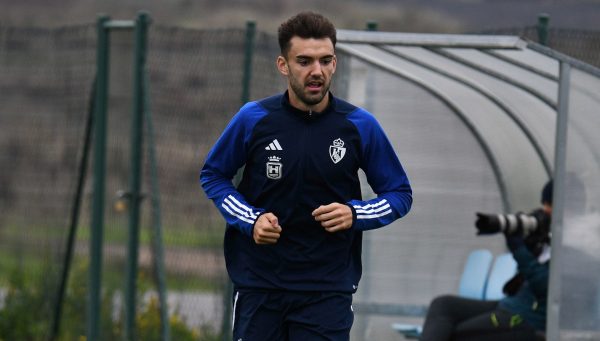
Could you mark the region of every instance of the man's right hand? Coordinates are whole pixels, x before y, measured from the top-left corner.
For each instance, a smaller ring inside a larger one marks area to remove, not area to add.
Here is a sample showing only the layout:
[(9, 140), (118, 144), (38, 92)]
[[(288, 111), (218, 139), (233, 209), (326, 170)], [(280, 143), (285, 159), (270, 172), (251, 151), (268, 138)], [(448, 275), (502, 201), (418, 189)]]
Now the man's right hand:
[(279, 225), (277, 217), (272, 213), (265, 213), (260, 216), (255, 223), (253, 230), (253, 238), (256, 244), (275, 244), (278, 240), (280, 236), (282, 229)]

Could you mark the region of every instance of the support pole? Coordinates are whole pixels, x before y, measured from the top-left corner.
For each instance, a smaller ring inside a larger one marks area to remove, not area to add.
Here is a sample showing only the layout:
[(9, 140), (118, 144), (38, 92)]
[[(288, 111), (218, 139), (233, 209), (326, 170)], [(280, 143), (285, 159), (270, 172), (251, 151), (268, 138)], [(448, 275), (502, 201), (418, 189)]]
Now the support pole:
[(555, 168), (553, 184), (553, 205), (551, 229), (552, 235), (552, 259), (550, 263), (550, 272), (546, 330), (546, 336), (548, 341), (560, 341), (560, 319), (562, 267), (561, 249), (563, 238), (564, 197), (565, 189), (568, 121), (570, 77), (571, 66), (566, 62), (562, 61), (560, 64), (560, 73), (558, 93), (558, 108), (556, 128), (555, 151)]
[(140, 207), (142, 197), (141, 190), (141, 176), (143, 136), (144, 99), (143, 95), (147, 40), (148, 17), (147, 13), (140, 13), (137, 18), (134, 31), (135, 47), (134, 53), (133, 98), (133, 107), (131, 129), (131, 165), (129, 199), (129, 228), (126, 289), (125, 296), (125, 340), (135, 341), (135, 327), (137, 284), (139, 237)]
[(97, 23), (97, 33), (98, 37), (97, 46), (96, 97), (94, 117), (94, 159), (93, 194), (90, 241), (90, 254), (87, 327), (87, 341), (93, 341), (99, 340), (100, 332), (101, 286), (102, 260), (103, 224), (105, 189), (107, 112), (108, 92), (109, 58), (109, 33), (105, 25), (109, 20), (109, 16), (99, 16)]
[(538, 17), (537, 31), (538, 35), (538, 42), (542, 45), (547, 46), (548, 44), (548, 33), (549, 19), (549, 15), (545, 13), (541, 13)]
[(253, 21), (247, 21), (246, 25), (245, 48), (244, 62), (243, 69), (242, 90), (241, 99), (242, 105), (249, 101), (250, 95), (250, 84), (252, 77), (252, 66), (254, 50), (254, 46), (256, 31), (256, 23)]
[(84, 141), (82, 150), (82, 154), (79, 165), (78, 178), (71, 213), (71, 217), (67, 239), (66, 250), (64, 257), (63, 266), (59, 288), (56, 300), (51, 333), (48, 340), (53, 341), (57, 340), (59, 335), (62, 316), (62, 312), (74, 251), (75, 246), (77, 229), (79, 221), (83, 191), (86, 179), (92, 137), (93, 121), (93, 116), (95, 111), (96, 79), (94, 78), (88, 106), (88, 115), (85, 128)]

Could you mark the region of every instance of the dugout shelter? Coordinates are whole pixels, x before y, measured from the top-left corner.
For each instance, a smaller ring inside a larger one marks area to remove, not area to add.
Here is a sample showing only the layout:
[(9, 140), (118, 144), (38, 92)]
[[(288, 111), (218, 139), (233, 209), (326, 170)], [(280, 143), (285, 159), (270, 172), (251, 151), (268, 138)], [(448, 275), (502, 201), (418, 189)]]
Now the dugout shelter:
[[(513, 213), (519, 211), (527, 212), (540, 206), (540, 190), (547, 180), (554, 177), (553, 259), (547, 334), (549, 340), (594, 339), (600, 329), (600, 260), (596, 251), (600, 245), (600, 225), (598, 199), (600, 192), (600, 141), (597, 132), (600, 126), (600, 71), (595, 68), (541, 45), (513, 36), (418, 34), (341, 30), (338, 34), (337, 56), (342, 69), (336, 82), (338, 94), (374, 113), (384, 127), (406, 169), (414, 189), (413, 208), (409, 215), (386, 228), (365, 235), (363, 256), (364, 276), (355, 299), (358, 313), (354, 333), (357, 340), (387, 339), (392, 336), (382, 335), (390, 321), (406, 320), (407, 314), (420, 321), (430, 300), (437, 295), (457, 292), (462, 267), (470, 251), (480, 248), (490, 249), (496, 255), (506, 251), (501, 236), (476, 237), (474, 225), (475, 212)], [(567, 186), (567, 173), (569, 178), (576, 178), (583, 186)], [(569, 198), (586, 198), (574, 206)]]

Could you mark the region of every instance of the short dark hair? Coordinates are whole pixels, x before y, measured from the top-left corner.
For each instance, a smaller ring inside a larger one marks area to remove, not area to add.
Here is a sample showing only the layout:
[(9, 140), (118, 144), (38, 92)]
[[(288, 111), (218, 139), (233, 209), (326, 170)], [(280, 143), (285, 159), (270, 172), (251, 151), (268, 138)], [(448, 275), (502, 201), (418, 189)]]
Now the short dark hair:
[(286, 56), (289, 51), (291, 39), (295, 36), (306, 39), (311, 38), (319, 39), (324, 38), (329, 38), (335, 48), (336, 40), (336, 30), (333, 24), (326, 18), (320, 14), (308, 11), (297, 14), (281, 24), (278, 30), (278, 40), (282, 56)]
[(553, 183), (552, 179), (545, 184), (541, 193), (541, 203), (544, 204), (548, 204), (552, 205), (553, 199)]

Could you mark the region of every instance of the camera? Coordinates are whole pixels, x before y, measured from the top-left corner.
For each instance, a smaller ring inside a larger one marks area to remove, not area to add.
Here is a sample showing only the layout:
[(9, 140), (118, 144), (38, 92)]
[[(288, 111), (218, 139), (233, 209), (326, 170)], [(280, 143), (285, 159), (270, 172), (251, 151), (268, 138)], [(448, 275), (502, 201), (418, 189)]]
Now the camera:
[(550, 229), (551, 216), (541, 209), (537, 209), (527, 214), (522, 212), (510, 214), (491, 214), (476, 212), (477, 218), (475, 225), (479, 234), (493, 234), (502, 232), (508, 235), (520, 235), (524, 237), (535, 234), (544, 236), (548, 234)]

